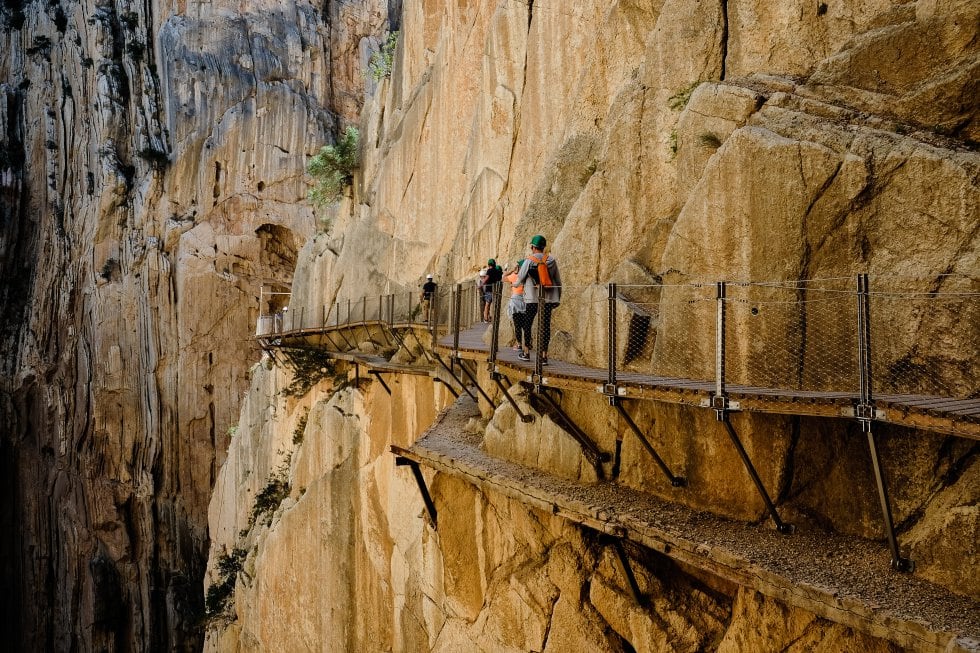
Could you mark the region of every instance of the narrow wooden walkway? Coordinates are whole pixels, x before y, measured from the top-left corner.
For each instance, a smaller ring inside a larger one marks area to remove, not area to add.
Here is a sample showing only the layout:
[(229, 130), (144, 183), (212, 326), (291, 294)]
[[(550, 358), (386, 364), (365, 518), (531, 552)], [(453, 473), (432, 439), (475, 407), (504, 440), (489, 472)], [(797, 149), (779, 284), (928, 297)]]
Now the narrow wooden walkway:
[(436, 366), (430, 361), (409, 364), (392, 362), (382, 356), (351, 350), (347, 342), (339, 336), (341, 331), (355, 333), (360, 329), (393, 329), (402, 330), (415, 329), (428, 330), (426, 325), (417, 323), (400, 323), (392, 325), (378, 321), (366, 321), (330, 326), (298, 329), (255, 336), (261, 348), (266, 350), (282, 348), (314, 349), (330, 358), (360, 365), (371, 371), (426, 376), (433, 376), (437, 371)]
[[(464, 396), (443, 412), (415, 444), (408, 448), (391, 446), (393, 453), (435, 470), (611, 536), (625, 538), (691, 567), (697, 568), (838, 623), (917, 651), (980, 651), (980, 604), (909, 574), (889, 572), (886, 551), (876, 542), (810, 529), (797, 531), (791, 536), (780, 535), (767, 526), (746, 524), (699, 512), (614, 483), (587, 484), (557, 477), (538, 470), (489, 456), (481, 448), (481, 435), (465, 432), (464, 424), (479, 413), (474, 401)], [(439, 520), (454, 519), (455, 515), (441, 515)]]
[[(957, 399), (931, 396), (883, 394), (874, 397), (878, 413), (875, 419), (879, 421), (973, 439), (980, 440), (980, 399)], [(853, 417), (853, 409), (859, 399), (858, 393), (842, 392), (819, 392), (749, 386), (729, 383), (725, 386), (730, 399), (737, 402), (741, 411), (775, 414), (826, 417)], [(697, 406), (707, 406), (715, 389), (713, 381), (658, 376), (619, 372), (617, 376), (618, 396)], [(552, 359), (543, 370), (542, 386), (600, 393), (607, 378), (607, 371)], [(484, 343), (487, 324), (480, 324), (459, 333), (458, 357), (483, 362), (488, 361), (490, 346)], [(516, 380), (531, 381), (535, 363), (518, 360), (517, 352), (507, 348), (500, 348), (497, 358), (498, 371)], [(453, 354), (453, 337), (447, 336), (437, 341), (436, 350), (446, 354)]]

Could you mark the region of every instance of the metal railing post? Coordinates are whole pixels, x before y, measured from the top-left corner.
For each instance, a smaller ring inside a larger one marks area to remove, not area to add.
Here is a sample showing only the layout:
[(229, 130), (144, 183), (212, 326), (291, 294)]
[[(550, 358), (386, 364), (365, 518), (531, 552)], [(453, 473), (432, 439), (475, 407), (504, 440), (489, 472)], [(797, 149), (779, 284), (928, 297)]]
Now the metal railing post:
[(609, 282), (608, 287), (607, 341), (607, 384), (605, 393), (609, 398), (610, 405), (615, 405), (617, 393), (616, 359), (618, 347), (617, 342), (616, 301), (617, 293), (617, 285)]
[(873, 397), (869, 289), (868, 274), (860, 274), (857, 278), (857, 296), (858, 308), (857, 325), (859, 384), (859, 400), (854, 412), (866, 436), (880, 505), (891, 556), (891, 564), (894, 569), (901, 571), (910, 571), (915, 568), (913, 562), (901, 556), (895, 531), (888, 489), (884, 475), (875, 435), (872, 426), (876, 411)]
[(460, 321), (461, 317), (460, 313), (462, 297), (462, 284), (457, 284), (455, 289), (453, 331), (453, 357), (457, 359), (459, 355)]
[(715, 393), (712, 399), (712, 406), (715, 410), (717, 419), (724, 420), (728, 406), (725, 383), (725, 365), (726, 343), (725, 339), (726, 323), (726, 281), (716, 282), (716, 301), (717, 305), (716, 318), (715, 377), (716, 375)]
[(489, 356), (490, 369), (493, 371), (497, 358), (499, 343), (500, 324), (501, 320), (502, 282), (497, 282), (493, 290), (493, 296), (494, 306), (491, 342)]
[(866, 431), (870, 429), (870, 421), (874, 415), (869, 412), (862, 414), (863, 412), (873, 410), (872, 383), (869, 309), (868, 274), (859, 274), (857, 278), (857, 327), (859, 386), (859, 405), (861, 409), (858, 415), (858, 419), (862, 420), (863, 430)]
[(543, 373), (543, 361), (542, 357), (545, 329), (545, 315), (546, 305), (543, 288), (538, 287), (538, 305), (537, 318), (538, 322), (537, 335), (537, 346), (535, 350), (535, 362), (534, 366), (536, 383), (539, 390)]

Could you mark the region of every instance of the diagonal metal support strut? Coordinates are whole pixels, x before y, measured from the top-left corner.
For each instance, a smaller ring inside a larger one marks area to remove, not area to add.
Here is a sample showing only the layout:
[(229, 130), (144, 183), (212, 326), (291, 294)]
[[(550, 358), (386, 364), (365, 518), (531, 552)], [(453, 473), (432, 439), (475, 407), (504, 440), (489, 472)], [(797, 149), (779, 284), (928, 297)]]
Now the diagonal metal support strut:
[(369, 369), (368, 372), (375, 377), (376, 381), (377, 379), (390, 397), (392, 394), (391, 389), (384, 380), (382, 376), (382, 372), (379, 370), (373, 370)]
[(595, 470), (598, 479), (604, 479), (604, 474), (602, 463), (611, 460), (611, 456), (607, 453), (600, 450), (588, 435), (577, 426), (546, 391), (538, 391), (531, 385), (531, 397), (539, 399), (544, 402), (547, 411), (551, 413), (551, 417), (560, 427), (571, 435), (579, 444), (585, 457)]
[(431, 520), (434, 529), (437, 529), (437, 511), (434, 503), (429, 493), (419, 465), (417, 462), (401, 456), (396, 456), (395, 462), (397, 466), (404, 466), (406, 465), (410, 467), (424, 503), (427, 512)]
[(470, 371), (462, 360), (459, 361), (459, 366), (467, 377), (477, 389), (480, 394), (487, 402), (491, 407), (495, 409), (496, 405), (482, 388), (475, 377)]
[(446, 387), (453, 395), (454, 397), (458, 399), (460, 395), (452, 385), (446, 381), (442, 379), (437, 376), (433, 376), (433, 381), (436, 383), (440, 383)]
[(741, 458), (743, 463), (765, 504), (768, 512), (778, 531), (784, 534), (792, 533), (794, 529), (792, 525), (782, 521), (753, 464), (730, 422), (727, 411), (721, 411), (719, 419), (725, 427), (728, 434)]
[(435, 359), (450, 375), (454, 381), (459, 384), (463, 391), (475, 401), (477, 400), (476, 396), (472, 393), (466, 385), (445, 362), (437, 353), (433, 353)]
[(492, 378), (497, 384), (506, 400), (511, 404), (523, 423), (528, 423), (533, 422), (534, 418), (533, 415), (523, 413), (513, 397), (510, 396), (507, 386), (506, 388), (501, 380), (501, 375), (496, 372), (492, 372)]
[(611, 541), (622, 571), (626, 577), (632, 597), (637, 606), (641, 606), (643, 602), (643, 597), (628, 557), (626, 553), (621, 539), (611, 537)]
[(666, 464), (649, 442), (622, 404), (621, 400), (617, 399), (612, 402), (631, 430), (654, 460), (663, 473), (669, 480), (674, 487), (681, 487), (686, 486), (686, 479), (682, 477), (674, 475)]
[(897, 540), (890, 504), (889, 494), (882, 469), (875, 435), (869, 425), (866, 432), (871, 460), (886, 531), (891, 557), (891, 567), (897, 571), (914, 571), (914, 562), (901, 556)]

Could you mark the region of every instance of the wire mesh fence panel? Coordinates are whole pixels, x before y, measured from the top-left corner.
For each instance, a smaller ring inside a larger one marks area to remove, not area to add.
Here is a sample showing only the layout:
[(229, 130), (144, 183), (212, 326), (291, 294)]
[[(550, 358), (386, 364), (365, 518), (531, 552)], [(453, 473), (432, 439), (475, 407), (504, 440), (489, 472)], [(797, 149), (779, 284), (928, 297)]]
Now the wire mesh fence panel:
[(616, 320), (617, 366), (623, 371), (663, 377), (704, 380), (712, 380), (715, 375), (716, 290), (714, 284), (684, 284), (680, 285), (617, 285)]
[(411, 292), (402, 292), (393, 294), (393, 310), (391, 322), (394, 324), (404, 324), (414, 321), (421, 306), (416, 300), (415, 294)]
[(743, 384), (760, 387), (823, 392), (858, 392), (859, 382), (857, 340), (857, 298), (853, 280), (839, 279), (822, 282), (748, 283), (727, 284), (725, 304), (725, 383)]
[(484, 292), (472, 284), (465, 284), (460, 287), (459, 296), (459, 318), (458, 323), (461, 330), (465, 330), (483, 322), (485, 306), (486, 306)]
[(546, 343), (540, 343), (540, 322), (545, 312), (539, 307), (532, 308), (533, 318), (530, 327), (533, 351), (541, 349), (548, 352), (548, 358), (596, 368), (604, 368), (607, 360), (607, 287), (598, 285), (563, 285), (560, 290), (560, 303), (550, 309), (550, 332), (545, 335)]
[(443, 332), (447, 331), (450, 323), (450, 312), (452, 291), (448, 288), (439, 288), (434, 294), (431, 305), (430, 326)]
[(947, 277), (940, 280), (904, 280), (892, 278), (871, 278), (868, 302), (871, 364), (871, 388), (873, 394), (899, 394), (932, 395), (950, 398), (980, 398), (976, 372), (980, 367), (980, 281), (961, 277)]

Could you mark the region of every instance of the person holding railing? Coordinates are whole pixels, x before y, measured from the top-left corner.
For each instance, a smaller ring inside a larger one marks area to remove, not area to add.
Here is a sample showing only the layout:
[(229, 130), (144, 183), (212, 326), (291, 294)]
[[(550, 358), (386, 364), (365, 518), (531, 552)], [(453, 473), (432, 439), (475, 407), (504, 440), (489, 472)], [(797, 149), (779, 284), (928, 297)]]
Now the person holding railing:
[[(526, 308), (524, 320), (530, 329), (539, 310), (539, 305), (543, 305), (540, 310), (542, 314), (542, 337), (539, 343), (539, 356), (543, 365), (548, 365), (548, 348), (551, 336), (551, 318), (553, 310), (560, 304), (561, 292), (561, 281), (558, 263), (554, 257), (544, 253), (547, 242), (543, 235), (535, 235), (530, 242), (531, 253), (524, 261), (512, 286), (523, 285)], [(525, 361), (530, 361), (531, 340), (529, 336), (518, 358)]]
[(505, 279), (512, 288), (512, 293), (508, 304), (507, 311), (513, 322), (514, 334), (514, 339), (516, 343), (515, 349), (524, 352), (525, 342), (529, 347), (530, 339), (530, 324), (526, 324), (526, 305), (524, 299), (524, 287), (520, 285), (515, 286), (514, 282), (518, 280), (518, 273), (525, 259), (520, 259), (507, 273)]

